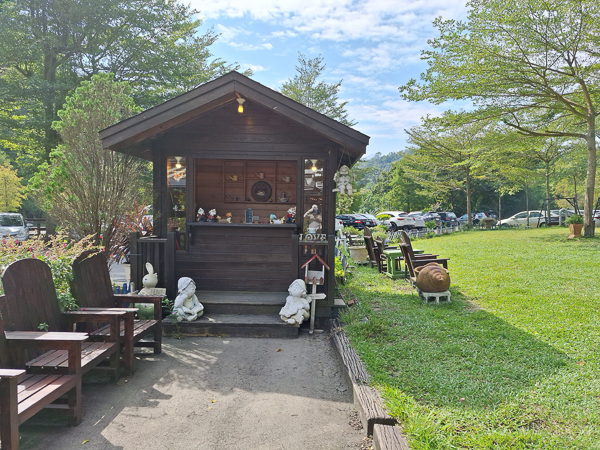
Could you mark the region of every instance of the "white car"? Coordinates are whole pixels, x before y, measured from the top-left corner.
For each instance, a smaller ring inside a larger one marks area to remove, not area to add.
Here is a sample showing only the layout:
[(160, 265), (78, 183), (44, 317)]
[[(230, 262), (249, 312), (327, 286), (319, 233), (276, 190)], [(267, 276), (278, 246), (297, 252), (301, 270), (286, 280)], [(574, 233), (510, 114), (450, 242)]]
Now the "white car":
[(391, 217), (382, 222), (392, 231), (395, 231), (399, 229), (408, 229), (423, 228), (425, 227), (424, 222), (422, 219), (410, 216), (405, 212), (401, 211), (382, 211), (376, 215), (388, 215)]
[(538, 223), (545, 224), (545, 211), (535, 210), (530, 212), (525, 211), (518, 213), (506, 219), (498, 221), (497, 226), (526, 226), (527, 222), (528, 212), (529, 214), (529, 227), (537, 227)]

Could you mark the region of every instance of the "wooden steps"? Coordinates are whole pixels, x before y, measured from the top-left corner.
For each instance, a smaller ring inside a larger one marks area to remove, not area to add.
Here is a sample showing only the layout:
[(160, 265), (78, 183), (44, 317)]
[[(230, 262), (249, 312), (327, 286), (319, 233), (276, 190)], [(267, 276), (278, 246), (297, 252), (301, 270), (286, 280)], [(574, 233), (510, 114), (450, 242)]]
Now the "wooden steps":
[(228, 291), (197, 291), (196, 294), (204, 307), (204, 315), (197, 320), (192, 322), (183, 321), (178, 324), (172, 317), (163, 320), (163, 332), (167, 335), (235, 337), (255, 337), (294, 338), (298, 336), (299, 327), (286, 324), (281, 320), (278, 313), (285, 303), (287, 292), (250, 292)]

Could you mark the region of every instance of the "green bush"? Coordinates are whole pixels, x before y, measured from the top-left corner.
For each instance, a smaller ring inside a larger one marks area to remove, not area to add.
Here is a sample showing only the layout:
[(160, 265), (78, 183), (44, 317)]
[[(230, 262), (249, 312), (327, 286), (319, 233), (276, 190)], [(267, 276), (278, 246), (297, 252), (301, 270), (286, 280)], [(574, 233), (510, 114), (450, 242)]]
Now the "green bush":
[[(46, 237), (32, 237), (27, 241), (20, 243), (12, 238), (3, 238), (0, 242), (0, 272), (3, 272), (8, 265), (20, 259), (31, 258), (41, 259), (50, 266), (61, 310), (71, 310), (77, 306), (70, 290), (70, 282), (72, 278), (71, 262), (78, 254), (87, 249), (98, 248), (92, 245), (92, 236), (88, 236), (79, 241), (74, 241), (68, 237), (67, 233), (63, 231), (55, 235)], [(0, 294), (4, 293), (3, 287), (0, 281)]]
[(387, 214), (380, 214), (375, 217), (379, 220), (382, 221), (389, 219), (391, 216)]
[(568, 224), (583, 224), (583, 217), (579, 215), (575, 214), (573, 214), (566, 219), (565, 223)]
[(436, 228), (436, 222), (432, 220), (430, 221), (425, 222), (425, 227), (429, 229)]

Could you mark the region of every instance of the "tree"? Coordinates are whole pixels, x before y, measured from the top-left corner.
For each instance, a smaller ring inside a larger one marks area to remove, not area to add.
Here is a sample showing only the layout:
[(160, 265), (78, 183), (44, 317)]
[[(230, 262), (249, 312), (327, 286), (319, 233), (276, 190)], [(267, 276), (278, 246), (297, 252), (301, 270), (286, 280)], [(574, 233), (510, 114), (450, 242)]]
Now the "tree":
[(600, 32), (600, 10), (595, 0), (574, 0), (567, 2), (559, 0), (516, 0), (509, 2), (498, 0), (470, 0), (468, 22), (438, 19), (433, 23), (440, 33), (439, 37), (430, 41), (432, 49), (421, 53), (430, 66), (421, 76), (421, 84), (414, 80), (399, 89), (403, 97), (412, 101), (429, 100), (438, 104), (450, 99), (459, 100), (472, 99), (479, 109), (472, 115), (476, 118), (496, 118), (524, 135), (544, 137), (565, 137), (585, 140), (587, 147), (587, 169), (585, 199), (585, 236), (594, 235), (592, 215), (596, 166), (596, 121), (600, 104), (599, 40)]
[(61, 120), (54, 123), (53, 128), (59, 133), (63, 143), (57, 146), (50, 156), (50, 162), (42, 165), (39, 172), (30, 180), (29, 186), (45, 210), (61, 225), (81, 236), (93, 234), (98, 243), (102, 235), (102, 244), (107, 248), (120, 218), (131, 206), (140, 193), (143, 178), (141, 174), (147, 169), (147, 162), (131, 156), (104, 150), (98, 135), (99, 131), (138, 112), (131, 95), (131, 89), (126, 82), (114, 82), (111, 73), (92, 76), (91, 81), (84, 81), (66, 101), (65, 108), (58, 113)]
[(40, 143), (46, 151), (41, 155), (45, 160), (58, 142), (58, 135), (52, 124), (68, 93), (84, 81), (99, 73), (114, 73), (116, 80), (129, 81), (138, 104), (145, 107), (152, 106), (237, 67), (227, 65), (221, 60), (212, 58), (209, 48), (218, 37), (212, 29), (204, 34), (198, 32), (202, 21), (193, 17), (197, 12), (175, 0), (5, 0), (0, 7), (0, 102), (26, 111), (25, 123), (43, 132)]
[(467, 201), (467, 211), (468, 223), (472, 224), (472, 212), (471, 203), (473, 178), (482, 176), (486, 171), (483, 164), (487, 123), (480, 122), (462, 125), (455, 125), (460, 116), (449, 112), (441, 119), (436, 119), (427, 118), (422, 125), (406, 131), (409, 136), (412, 153), (405, 155), (407, 172), (424, 188), (422, 190), (438, 200), (444, 200), (453, 190), (460, 190), (465, 193)]
[(327, 64), (323, 63), (324, 58), (320, 55), (312, 59), (307, 59), (304, 54), (299, 52), (299, 63), (296, 67), (297, 74), (291, 79), (283, 83), (280, 92), (284, 95), (314, 110), (351, 127), (358, 123), (348, 118), (348, 114), (345, 108), (348, 102), (339, 103), (338, 94), (343, 80), (330, 84), (317, 80), (322, 74)]
[(22, 201), (25, 196), (23, 193), (25, 188), (20, 182), (21, 178), (17, 176), (17, 171), (12, 169), (9, 167), (4, 165), (0, 165), (0, 210), (8, 212), (17, 211), (20, 206)]

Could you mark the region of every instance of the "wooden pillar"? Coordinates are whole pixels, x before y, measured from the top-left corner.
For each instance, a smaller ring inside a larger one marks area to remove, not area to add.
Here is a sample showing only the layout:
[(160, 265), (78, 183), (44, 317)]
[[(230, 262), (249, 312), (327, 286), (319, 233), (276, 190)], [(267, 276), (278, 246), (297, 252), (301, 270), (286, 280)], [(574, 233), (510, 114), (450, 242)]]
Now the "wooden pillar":
[(166, 276), (166, 282), (165, 286), (167, 290), (167, 297), (171, 299), (175, 298), (177, 293), (176, 266), (176, 243), (175, 245), (176, 237), (176, 232), (168, 232), (165, 247), (164, 269)]

